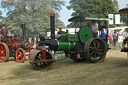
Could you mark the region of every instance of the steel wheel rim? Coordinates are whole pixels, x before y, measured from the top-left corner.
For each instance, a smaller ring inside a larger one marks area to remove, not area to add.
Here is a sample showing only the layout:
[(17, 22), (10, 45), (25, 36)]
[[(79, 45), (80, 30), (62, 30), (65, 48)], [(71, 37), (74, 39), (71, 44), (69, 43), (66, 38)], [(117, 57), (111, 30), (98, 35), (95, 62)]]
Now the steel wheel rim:
[(30, 53), (35, 50), (33, 49), (35, 48), (31, 48), (30, 47), (28, 56), (30, 59)]
[(1, 44), (0, 45), (0, 60), (1, 62), (5, 62), (6, 55), (6, 51), (5, 47)]
[(24, 56), (25, 58), (24, 53), (22, 49), (17, 49), (16, 54), (16, 60), (20, 63), (24, 62)]
[[(35, 66), (38, 68), (42, 68), (42, 69), (47, 67), (53, 63), (49, 62), (38, 62), (40, 63), (35, 63)], [(42, 52), (40, 52), (36, 55), (35, 60), (36, 61), (43, 60), (42, 57)], [(46, 54), (46, 59), (52, 59), (52, 56), (47, 53)]]
[(29, 51), (29, 53), (35, 50), (33, 49), (35, 48), (30, 48)]
[(95, 40), (97, 39), (93, 40), (90, 44), (89, 49), (89, 55), (92, 61), (100, 61), (98, 60), (102, 59), (102, 57), (104, 54), (104, 47), (102, 46), (104, 46), (102, 42), (100, 41), (99, 43), (99, 40)]

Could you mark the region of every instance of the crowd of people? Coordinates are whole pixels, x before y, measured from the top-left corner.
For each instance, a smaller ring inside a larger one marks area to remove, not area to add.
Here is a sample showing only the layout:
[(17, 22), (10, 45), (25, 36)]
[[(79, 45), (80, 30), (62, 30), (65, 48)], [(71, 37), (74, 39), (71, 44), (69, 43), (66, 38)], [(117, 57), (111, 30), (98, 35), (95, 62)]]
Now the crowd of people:
[(114, 46), (118, 45), (117, 46), (121, 49), (123, 44), (123, 41), (128, 38), (128, 36), (127, 32), (123, 31), (125, 32), (114, 32), (114, 34), (109, 33), (108, 37), (109, 41), (110, 44)]

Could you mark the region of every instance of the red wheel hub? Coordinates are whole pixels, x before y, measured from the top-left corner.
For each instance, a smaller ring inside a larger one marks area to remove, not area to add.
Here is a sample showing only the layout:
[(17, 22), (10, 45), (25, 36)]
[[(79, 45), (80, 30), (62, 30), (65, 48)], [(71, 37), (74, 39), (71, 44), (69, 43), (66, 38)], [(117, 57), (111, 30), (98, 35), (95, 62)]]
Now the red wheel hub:
[(98, 53), (98, 48), (95, 48), (95, 53)]

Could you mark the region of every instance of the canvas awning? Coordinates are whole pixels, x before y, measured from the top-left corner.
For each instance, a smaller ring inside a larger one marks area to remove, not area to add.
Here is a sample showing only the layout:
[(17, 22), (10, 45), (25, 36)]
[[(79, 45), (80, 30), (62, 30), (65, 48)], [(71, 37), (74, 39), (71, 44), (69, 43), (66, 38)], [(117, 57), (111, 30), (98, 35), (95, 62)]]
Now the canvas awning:
[(128, 14), (128, 8), (126, 9), (120, 9), (119, 12), (121, 14)]
[(67, 21), (72, 22), (84, 22), (93, 20), (98, 21), (102, 20), (107, 21), (110, 19), (106, 18), (95, 18), (83, 17), (74, 17), (72, 18), (71, 18)]

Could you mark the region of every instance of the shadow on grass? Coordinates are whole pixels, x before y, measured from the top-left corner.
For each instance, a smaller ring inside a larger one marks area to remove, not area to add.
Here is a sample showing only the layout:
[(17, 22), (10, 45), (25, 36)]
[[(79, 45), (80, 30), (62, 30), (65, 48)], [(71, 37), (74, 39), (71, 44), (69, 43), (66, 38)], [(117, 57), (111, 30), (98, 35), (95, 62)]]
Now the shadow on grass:
[(116, 64), (117, 67), (128, 67), (128, 58), (127, 60), (121, 61), (120, 61), (117, 63)]

